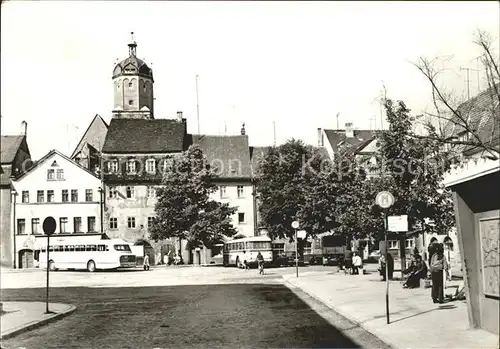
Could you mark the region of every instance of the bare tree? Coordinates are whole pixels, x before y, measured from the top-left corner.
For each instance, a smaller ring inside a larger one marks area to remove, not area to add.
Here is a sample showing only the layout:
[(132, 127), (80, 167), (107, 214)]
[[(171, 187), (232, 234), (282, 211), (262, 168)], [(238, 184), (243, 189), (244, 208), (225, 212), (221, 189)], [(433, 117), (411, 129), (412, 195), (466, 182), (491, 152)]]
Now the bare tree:
[(434, 110), (432, 113), (426, 113), (427, 118), (423, 122), (429, 134), (415, 137), (432, 138), (439, 141), (460, 152), (466, 149), (477, 149), (483, 152), (485, 156), (491, 159), (498, 159), (499, 146), (500, 102), (500, 59), (492, 44), (493, 40), (489, 33), (478, 30), (475, 35), (474, 43), (481, 51), (479, 58), (484, 68), (487, 84), (486, 89), (476, 96), (465, 101), (460, 101), (454, 93), (440, 86), (440, 79), (445, 67), (439, 68), (438, 63), (442, 62), (442, 58), (428, 59), (421, 56), (418, 61), (412, 63), (424, 76), (431, 85)]

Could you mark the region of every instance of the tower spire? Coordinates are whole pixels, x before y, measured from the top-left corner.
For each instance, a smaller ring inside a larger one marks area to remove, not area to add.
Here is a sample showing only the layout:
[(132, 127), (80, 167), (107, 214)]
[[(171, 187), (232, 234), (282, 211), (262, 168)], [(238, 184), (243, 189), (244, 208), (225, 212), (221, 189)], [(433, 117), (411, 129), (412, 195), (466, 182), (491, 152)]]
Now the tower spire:
[(136, 50), (137, 44), (134, 37), (134, 32), (131, 32), (131, 41), (128, 45), (129, 47), (129, 56), (136, 56)]

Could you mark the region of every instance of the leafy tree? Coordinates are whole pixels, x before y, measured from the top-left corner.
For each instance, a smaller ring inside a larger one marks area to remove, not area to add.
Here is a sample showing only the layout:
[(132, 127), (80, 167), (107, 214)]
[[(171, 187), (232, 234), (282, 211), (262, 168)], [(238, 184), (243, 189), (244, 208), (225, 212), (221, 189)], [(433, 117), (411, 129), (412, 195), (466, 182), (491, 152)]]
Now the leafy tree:
[(157, 190), (158, 201), (155, 206), (156, 217), (150, 230), (151, 238), (156, 241), (173, 237), (181, 239), (186, 239), (193, 245), (203, 244), (208, 247), (221, 240), (225, 236), (230, 237), (237, 233), (232, 224), (231, 216), (236, 212), (236, 208), (230, 206), (226, 203), (216, 202), (209, 197), (215, 192), (217, 187), (214, 183), (217, 177), (205, 160), (202, 150), (196, 144), (180, 155), (169, 157), (161, 186)]
[(321, 155), (317, 149), (305, 144), (299, 140), (292, 139), (277, 147), (270, 147), (268, 153), (260, 160), (256, 178), (257, 194), (260, 201), (259, 210), (261, 217), (261, 222), (267, 229), (271, 238), (283, 238), (294, 239), (294, 231), (290, 224), (297, 219), (300, 223), (300, 229), (306, 231), (311, 236), (330, 231), (336, 226), (334, 211), (334, 200), (336, 193), (336, 183), (329, 180), (334, 177), (334, 168), (328, 158)]
[[(367, 185), (374, 185), (375, 190), (381, 190), (380, 183), (384, 184), (385, 190), (391, 191), (395, 198), (395, 204), (387, 210), (387, 215), (408, 215), (409, 225), (411, 230), (434, 232), (445, 235), (454, 225), (453, 207), (450, 193), (442, 184), (445, 173), (449, 170), (453, 160), (449, 152), (442, 149), (440, 141), (432, 138), (419, 138), (413, 137), (412, 125), (414, 120), (410, 115), (410, 111), (402, 101), (395, 102), (386, 98), (384, 102), (390, 129), (381, 132), (378, 142), (377, 167), (378, 172), (382, 179), (378, 182), (368, 181)], [(402, 236), (400, 245), (401, 249), (401, 257), (404, 264), (405, 259), (404, 240), (407, 236)], [(425, 219), (433, 220), (436, 225), (429, 225)], [(371, 196), (373, 201), (375, 196)]]

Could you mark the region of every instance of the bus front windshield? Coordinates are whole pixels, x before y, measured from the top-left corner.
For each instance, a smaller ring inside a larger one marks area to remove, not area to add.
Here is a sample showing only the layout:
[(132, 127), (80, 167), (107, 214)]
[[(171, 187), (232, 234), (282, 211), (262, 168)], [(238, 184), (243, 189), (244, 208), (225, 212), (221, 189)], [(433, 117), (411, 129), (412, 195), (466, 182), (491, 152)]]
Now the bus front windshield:
[(114, 249), (117, 251), (122, 251), (131, 252), (130, 246), (126, 244), (122, 244), (118, 245), (114, 245)]

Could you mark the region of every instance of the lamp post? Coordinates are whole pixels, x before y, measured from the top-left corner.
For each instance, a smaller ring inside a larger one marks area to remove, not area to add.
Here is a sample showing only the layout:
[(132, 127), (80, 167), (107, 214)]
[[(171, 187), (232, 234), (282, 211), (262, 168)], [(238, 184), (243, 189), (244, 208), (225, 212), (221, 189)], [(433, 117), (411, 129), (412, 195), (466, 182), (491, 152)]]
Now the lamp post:
[(103, 213), (103, 197), (104, 191), (102, 187), (99, 187), (98, 189), (100, 196), (100, 231), (102, 235), (103, 233)]
[(13, 215), (13, 263), (13, 267), (15, 270), (17, 265), (16, 261), (17, 259), (16, 242), (16, 205), (17, 191), (13, 188), (11, 191), (12, 199), (13, 207), (12, 205)]
[(291, 225), (292, 225), (292, 227), (295, 231), (295, 253), (296, 271), (296, 277), (298, 277), (298, 246), (297, 229), (298, 229), (300, 225), (298, 221), (293, 221)]

